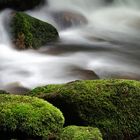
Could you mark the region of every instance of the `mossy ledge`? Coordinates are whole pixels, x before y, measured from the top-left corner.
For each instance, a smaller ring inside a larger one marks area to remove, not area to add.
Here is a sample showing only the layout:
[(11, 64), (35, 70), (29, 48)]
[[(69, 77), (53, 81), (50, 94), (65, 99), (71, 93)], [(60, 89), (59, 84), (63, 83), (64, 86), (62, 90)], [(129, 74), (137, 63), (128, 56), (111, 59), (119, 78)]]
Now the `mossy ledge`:
[(103, 140), (102, 137), (102, 135), (99, 129), (97, 128), (90, 127), (76, 126), (67, 126), (69, 127), (65, 127), (62, 132), (60, 136), (60, 140)]
[(126, 80), (96, 80), (94, 81), (78, 81), (60, 85), (51, 85), (37, 88), (31, 91), (30, 94), (44, 99), (48, 101), (60, 109), (63, 113), (66, 121), (65, 125), (74, 125), (91, 126), (96, 127), (100, 129), (103, 135), (103, 139), (108, 140), (131, 140), (136, 137), (140, 134), (140, 102), (139, 104), (140, 98), (140, 82), (136, 81)]
[(0, 0), (0, 9), (9, 8), (11, 8), (17, 10), (22, 11), (35, 8), (36, 6), (43, 5), (45, 2), (45, 0)]
[(59, 133), (63, 127), (64, 122), (64, 118), (62, 114), (59, 109), (58, 109), (49, 103), (41, 99), (35, 98), (37, 97), (20, 96), (16, 95), (10, 95), (0, 94), (0, 133), (1, 139), (7, 140), (8, 139), (16, 138), (23, 139), (31, 138), (39, 140), (44, 138), (48, 140), (52, 138), (56, 138)]
[(46, 22), (44, 22), (28, 15), (22, 12), (15, 12), (17, 13), (13, 13), (13, 16), (10, 23), (11, 33), (11, 37), (13, 42), (17, 48), (18, 49), (37, 49), (44, 45), (45, 45), (48, 43), (55, 41), (59, 38), (59, 35), (55, 27), (54, 27), (50, 24)]

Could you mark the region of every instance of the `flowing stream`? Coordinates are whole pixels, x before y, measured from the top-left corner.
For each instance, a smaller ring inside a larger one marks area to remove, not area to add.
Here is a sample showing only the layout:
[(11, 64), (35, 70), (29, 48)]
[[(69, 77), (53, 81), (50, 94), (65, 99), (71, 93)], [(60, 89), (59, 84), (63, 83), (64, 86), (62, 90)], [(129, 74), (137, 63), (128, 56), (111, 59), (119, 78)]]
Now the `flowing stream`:
[[(8, 28), (6, 24), (11, 12), (9, 9), (5, 10), (0, 13), (0, 49), (1, 47), (0, 56), (0, 88), (5, 88), (12, 85), (14, 83), (29, 88), (54, 83), (63, 83), (80, 79), (92, 79), (94, 74), (100, 78), (115, 78), (140, 79), (140, 0), (58, 0), (49, 0), (47, 4), (40, 8), (30, 11), (25, 11), (30, 15), (52, 24), (59, 30), (60, 40), (49, 45), (44, 46), (38, 51), (29, 50), (25, 51), (18, 51), (14, 49), (10, 41), (8, 33)], [(64, 12), (68, 14), (65, 15), (73, 19), (68, 19), (70, 23), (68, 27), (57, 17)]]

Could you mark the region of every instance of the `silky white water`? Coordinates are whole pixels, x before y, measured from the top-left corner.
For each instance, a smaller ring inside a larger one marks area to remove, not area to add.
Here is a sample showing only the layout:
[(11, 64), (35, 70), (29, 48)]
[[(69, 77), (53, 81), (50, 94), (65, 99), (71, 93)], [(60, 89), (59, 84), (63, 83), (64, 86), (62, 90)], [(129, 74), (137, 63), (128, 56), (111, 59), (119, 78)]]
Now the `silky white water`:
[[(8, 85), (12, 83), (18, 83), (25, 87), (32, 88), (37, 86), (44, 85), (52, 83), (62, 83), (79, 79), (82, 79), (80, 74), (74, 73), (76, 72), (71, 69), (76, 68), (86, 70), (94, 71), (100, 78), (124, 78), (140, 79), (140, 55), (140, 4), (139, 0), (115, 0), (109, 3), (107, 0), (59, 0), (59, 2), (55, 0), (49, 0), (49, 4), (42, 7), (42, 8), (25, 12), (39, 19), (49, 22), (55, 26), (58, 30), (60, 35), (60, 43), (55, 43), (50, 46), (43, 46), (44, 48), (39, 51), (27, 50), (29, 51), (18, 51), (14, 49), (10, 41), (8, 33), (8, 29), (5, 23), (8, 18), (6, 17), (10, 16), (10, 10), (6, 10), (0, 13), (0, 49), (0, 88), (4, 88)], [(65, 29), (61, 29), (57, 23), (52, 16), (52, 12), (56, 12), (63, 11), (77, 12), (82, 15), (86, 18), (87, 22), (85, 25), (79, 26), (75, 26), (75, 24), (69, 28)], [(50, 54), (52, 47), (55, 53), (51, 53)], [(44, 49), (43, 53), (39, 53)], [(63, 50), (61, 53), (58, 51)]]

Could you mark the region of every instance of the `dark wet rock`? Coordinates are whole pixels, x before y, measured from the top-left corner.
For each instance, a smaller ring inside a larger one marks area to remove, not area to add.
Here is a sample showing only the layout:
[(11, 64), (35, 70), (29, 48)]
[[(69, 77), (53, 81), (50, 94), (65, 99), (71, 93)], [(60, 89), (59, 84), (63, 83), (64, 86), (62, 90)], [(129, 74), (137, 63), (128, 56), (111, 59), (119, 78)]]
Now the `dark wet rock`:
[(91, 70), (87, 70), (79, 67), (73, 66), (73, 67), (68, 69), (71, 71), (71, 75), (74, 76), (78, 77), (80, 79), (84, 80), (88, 80), (99, 79), (99, 77), (95, 72)]
[(116, 74), (112, 74), (111, 77), (117, 79), (122, 79), (135, 80), (140, 80), (140, 75), (138, 74), (127, 72), (129, 73), (122, 73)]
[(30, 91), (30, 89), (20, 86), (14, 86), (12, 87), (7, 87), (6, 91), (12, 94), (22, 95), (23, 93), (23, 95), (28, 92)]
[(13, 82), (15, 83), (6, 84), (8, 85), (4, 86), (4, 91), (9, 93), (12, 94), (23, 95), (28, 92), (30, 91), (30, 89), (25, 87), (21, 84), (18, 82)]
[(71, 28), (69, 27), (75, 26), (79, 26), (87, 24), (88, 21), (87, 20), (83, 15), (77, 12), (63, 11), (53, 11), (52, 14), (53, 17), (58, 26), (62, 29)]
[(35, 8), (36, 6), (43, 5), (45, 2), (45, 0), (0, 0), (0, 9), (9, 8), (10, 8), (21, 11)]

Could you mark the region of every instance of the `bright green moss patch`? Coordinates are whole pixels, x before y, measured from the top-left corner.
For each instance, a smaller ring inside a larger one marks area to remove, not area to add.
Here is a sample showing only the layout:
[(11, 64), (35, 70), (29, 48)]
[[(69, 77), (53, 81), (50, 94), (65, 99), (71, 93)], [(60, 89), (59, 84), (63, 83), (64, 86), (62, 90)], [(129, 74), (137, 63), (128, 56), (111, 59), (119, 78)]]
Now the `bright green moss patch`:
[(32, 49), (37, 49), (44, 45), (45, 45), (50, 42), (55, 41), (58, 37), (58, 33), (56, 29), (51, 25), (45, 22), (41, 21), (26, 14), (21, 12), (16, 12), (11, 21), (11, 31), (12, 39), (18, 49), (28, 49), (28, 48)]
[(45, 94), (58, 91), (59, 89), (63, 87), (64, 84), (53, 84), (55, 85), (51, 84), (53, 85), (41, 86), (43, 87), (38, 87), (32, 90), (28, 93), (30, 96), (35, 96), (44, 95), (45, 92)]
[(98, 128), (89, 127), (73, 126), (69, 126), (65, 128), (64, 128), (60, 136), (60, 140), (103, 140), (102, 137), (102, 135)]
[[(43, 96), (43, 92), (41, 98), (47, 100), (60, 109), (64, 114), (66, 121), (66, 125), (76, 125), (91, 126), (99, 128), (103, 134), (103, 138), (109, 140), (115, 140), (132, 139), (137, 136), (140, 132), (140, 82), (136, 81), (124, 80), (97, 80), (93, 81), (79, 81), (73, 82), (66, 84), (60, 88), (56, 89), (49, 94), (45, 92)], [(37, 92), (36, 95), (37, 96)]]
[(49, 103), (40, 99), (33, 97), (24, 96), (8, 95), (1, 94), (0, 97), (0, 136), (12, 138), (25, 138), (23, 137), (30, 138), (34, 138), (38, 137), (38, 139), (40, 138), (44, 138), (49, 139), (49, 137), (57, 137), (57, 135), (61, 130), (63, 126), (64, 122), (64, 119), (62, 114), (59, 110)]

